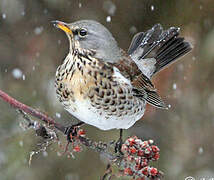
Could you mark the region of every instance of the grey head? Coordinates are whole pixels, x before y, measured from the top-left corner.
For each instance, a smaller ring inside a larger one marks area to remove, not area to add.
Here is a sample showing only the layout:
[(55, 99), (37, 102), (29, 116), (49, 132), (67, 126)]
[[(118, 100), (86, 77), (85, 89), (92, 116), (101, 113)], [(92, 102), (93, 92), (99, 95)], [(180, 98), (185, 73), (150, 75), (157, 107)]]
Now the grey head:
[[(78, 48), (87, 50), (91, 50), (95, 52), (94, 57), (97, 58), (101, 59), (108, 62), (116, 62), (120, 59), (121, 55), (120, 49), (118, 46), (116, 41), (112, 35), (108, 30), (108, 29), (101, 24), (95, 21), (91, 20), (81, 20), (71, 23), (66, 23), (59, 21), (53, 21), (52, 23), (57, 27), (61, 29), (65, 32), (69, 39), (70, 47), (70, 51), (72, 51), (74, 47), (75, 48), (79, 49)], [(76, 47), (75, 44), (79, 44)]]

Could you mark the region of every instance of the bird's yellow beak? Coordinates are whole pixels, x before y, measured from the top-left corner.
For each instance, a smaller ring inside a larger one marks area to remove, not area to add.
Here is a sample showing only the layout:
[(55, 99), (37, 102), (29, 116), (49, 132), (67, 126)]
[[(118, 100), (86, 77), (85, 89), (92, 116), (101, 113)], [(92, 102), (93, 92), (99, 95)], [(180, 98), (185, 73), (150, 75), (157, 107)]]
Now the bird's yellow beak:
[(67, 33), (72, 34), (72, 30), (69, 28), (68, 24), (61, 21), (56, 21), (58, 20), (54, 21), (51, 21), (52, 24), (56, 27), (62, 30)]

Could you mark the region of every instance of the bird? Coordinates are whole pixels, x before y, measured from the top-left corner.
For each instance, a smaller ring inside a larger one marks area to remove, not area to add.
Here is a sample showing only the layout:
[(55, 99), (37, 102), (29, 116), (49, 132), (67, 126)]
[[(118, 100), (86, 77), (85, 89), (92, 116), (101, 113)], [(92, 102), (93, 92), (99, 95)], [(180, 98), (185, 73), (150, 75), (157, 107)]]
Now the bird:
[(168, 107), (161, 98), (158, 93), (151, 80), (153, 76), (192, 50), (192, 45), (179, 35), (180, 28), (172, 27), (166, 30), (159, 24), (154, 25), (152, 28), (145, 32), (139, 32), (133, 38), (127, 51), (120, 48), (117, 42), (111, 33), (105, 26), (98, 22), (93, 20), (81, 20), (70, 23), (66, 23), (61, 21), (56, 20), (51, 23), (56, 27), (64, 31), (68, 38), (69, 42), (69, 51), (62, 63), (57, 69), (56, 74), (55, 84), (57, 96), (59, 100), (67, 111), (81, 121), (78, 125), (85, 123), (96, 127), (102, 130), (120, 129), (120, 139), (122, 135), (122, 129), (127, 129), (134, 125), (144, 114), (147, 103), (157, 108), (168, 109)]

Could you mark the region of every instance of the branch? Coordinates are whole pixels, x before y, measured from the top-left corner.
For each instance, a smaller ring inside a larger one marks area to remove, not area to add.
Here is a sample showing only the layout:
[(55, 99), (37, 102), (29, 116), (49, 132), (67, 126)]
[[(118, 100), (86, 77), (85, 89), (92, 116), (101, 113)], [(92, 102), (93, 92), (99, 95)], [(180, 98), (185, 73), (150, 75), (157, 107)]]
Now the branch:
[[(106, 158), (111, 162), (117, 165), (120, 169), (120, 176), (130, 176), (134, 179), (138, 178), (143, 179), (147, 177), (150, 179), (160, 179), (163, 175), (163, 173), (155, 168), (149, 166), (149, 162), (156, 161), (159, 159), (159, 148), (153, 144), (152, 140), (147, 141), (143, 141), (135, 136), (129, 138), (122, 144), (121, 153), (119, 154), (110, 152), (108, 148), (113, 144), (111, 143), (108, 145), (102, 142), (96, 142), (85, 137), (85, 134), (83, 130), (77, 127), (75, 135), (71, 133), (70, 138), (72, 142), (73, 147), (73, 151), (79, 152), (80, 148), (78, 144), (79, 142), (89, 148), (97, 152), (98, 152)], [(19, 110), (22, 114), (24, 118), (30, 121), (28, 117), (23, 114), (23, 112), (33, 116), (41, 120), (49, 126), (53, 127), (64, 134), (67, 135), (66, 133), (67, 127), (55, 122), (55, 120), (49, 116), (31, 107), (24, 104), (13, 98), (6, 93), (0, 90), (0, 98), (9, 104), (14, 108)], [(42, 136), (44, 139), (48, 137), (48, 127), (47, 129), (42, 125), (40, 129), (36, 129), (38, 135)], [(108, 175), (111, 180), (111, 177), (116, 176), (112, 172), (110, 165), (102, 179), (106, 179)]]
[(60, 124), (55, 122), (54, 119), (48, 116), (43, 113), (36, 110), (31, 107), (28, 106), (18, 101), (10, 96), (6, 93), (1, 90), (0, 91), (0, 98), (11, 105), (14, 108), (24, 111), (24, 112), (33, 116), (37, 118), (50, 125), (52, 125), (58, 130), (64, 133), (64, 132), (66, 128), (65, 126), (64, 128), (64, 126)]
[[(64, 126), (56, 122), (55, 121), (54, 119), (35, 109), (22, 103), (10, 96), (6, 93), (1, 90), (0, 91), (0, 98), (9, 104), (14, 108), (22, 111), (33, 116), (41, 120), (45, 123), (53, 126), (58, 130), (64, 134), (65, 134), (67, 127)], [(116, 158), (116, 156), (111, 155), (113, 154), (107, 154), (109, 153), (105, 152), (106, 148), (106, 145), (105, 144), (100, 142), (98, 143), (95, 142), (87, 138), (80, 136), (78, 138), (82, 144), (96, 151), (101, 153), (109, 159), (111, 160)]]

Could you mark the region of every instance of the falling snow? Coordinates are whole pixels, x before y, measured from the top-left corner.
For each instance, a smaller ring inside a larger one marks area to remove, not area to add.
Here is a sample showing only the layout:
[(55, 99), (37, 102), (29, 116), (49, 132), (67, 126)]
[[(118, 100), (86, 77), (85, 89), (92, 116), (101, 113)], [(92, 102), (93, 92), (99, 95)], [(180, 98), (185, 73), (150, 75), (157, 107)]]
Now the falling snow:
[(109, 15), (113, 16), (115, 14), (116, 10), (116, 5), (111, 1), (105, 1), (103, 4), (103, 8)]
[(25, 16), (25, 11), (22, 11), (21, 14), (23, 16)]
[(57, 152), (57, 156), (61, 156), (63, 155), (59, 152)]
[(40, 54), (39, 52), (36, 52), (36, 56), (37, 58), (41, 55)]
[(23, 147), (23, 141), (19, 141), (20, 148), (21, 147)]
[(48, 12), (47, 8), (46, 10), (45, 8), (43, 12), (45, 13), (43, 14), (45, 14), (49, 13)]
[(12, 74), (15, 79), (20, 79), (23, 75), (22, 71), (20, 69), (16, 68), (12, 70)]
[(80, 9), (82, 7), (82, 3), (79, 3), (78, 7), (79, 6)]
[(170, 105), (169, 103), (168, 108), (171, 108), (171, 104)]
[(47, 157), (48, 155), (47, 151), (43, 151), (43, 153), (42, 151), (43, 157)]
[(37, 95), (37, 91), (35, 89), (32, 93), (33, 96), (36, 96)]
[(42, 25), (41, 27), (37, 27), (34, 29), (34, 33), (37, 35), (41, 34), (43, 30), (43, 29)]
[(1, 166), (8, 161), (7, 157), (4, 153), (0, 151), (0, 166)]
[(56, 117), (59, 118), (61, 118), (61, 114), (60, 113), (56, 113)]
[(6, 19), (6, 14), (4, 12), (2, 15), (3, 20), (4, 19)]
[(154, 7), (155, 6), (151, 5), (151, 11), (154, 11)]
[(111, 16), (107, 16), (106, 18), (106, 22), (111, 22)]
[(131, 34), (135, 34), (137, 32), (137, 28), (135, 26), (131, 26), (129, 30), (129, 31)]
[(26, 78), (24, 74), (22, 76), (23, 81), (24, 80), (26, 79)]
[(173, 83), (173, 90), (176, 90), (177, 88), (177, 84), (175, 83)]
[(194, 57), (193, 55), (192, 60), (195, 61), (196, 59), (195, 55)]
[(199, 147), (198, 152), (199, 154), (203, 154), (203, 151), (204, 153), (203, 147)]
[(177, 68), (178, 68), (179, 71), (183, 71), (184, 69), (184, 65), (183, 64), (179, 64)]

